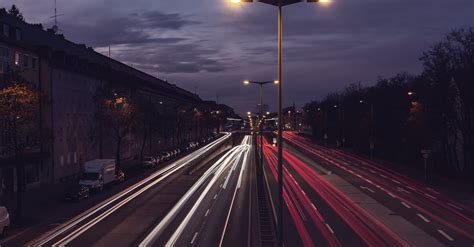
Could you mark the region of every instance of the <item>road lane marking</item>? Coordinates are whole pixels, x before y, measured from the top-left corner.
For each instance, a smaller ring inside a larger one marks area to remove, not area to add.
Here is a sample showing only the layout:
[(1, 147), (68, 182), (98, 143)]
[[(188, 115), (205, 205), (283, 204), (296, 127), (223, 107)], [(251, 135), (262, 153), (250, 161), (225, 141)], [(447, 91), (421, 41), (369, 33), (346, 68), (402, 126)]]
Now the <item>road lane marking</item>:
[(418, 214), (416, 215), (424, 221), (428, 223), (431, 221), (429, 220), (424, 216), (422, 214), (416, 213)]
[(205, 214), (205, 217), (207, 217), (210, 211), (208, 208)]
[(401, 204), (407, 208), (409, 208), (410, 210), (411, 206), (410, 205), (404, 202), (401, 202)]
[(407, 186), (405, 187), (414, 191), (418, 191), (416, 189), (410, 186)]
[(388, 177), (382, 174), (380, 174), (380, 176), (386, 179), (388, 178)]
[[(156, 184), (156, 181), (151, 180), (155, 179), (161, 175), (165, 174), (165, 176), (157, 179), (157, 180), (161, 180), (178, 170), (202, 155), (206, 152), (226, 139), (232, 134), (227, 133), (224, 136), (196, 151), (176, 161), (169, 164), (165, 167), (151, 174), (143, 180), (136, 183), (125, 189), (118, 194), (107, 199), (96, 205), (67, 222), (35, 239), (27, 244), (28, 245), (40, 246), (44, 245), (55, 238), (76, 226), (89, 217), (93, 216), (94, 214), (122, 198), (125, 197), (124, 200), (133, 199), (135, 194), (133, 191), (141, 186), (144, 188), (152, 184)], [(95, 218), (96, 219), (100, 218), (100, 215)], [(151, 181), (149, 185), (145, 184)], [(90, 220), (85, 225), (92, 221)]]
[[(239, 190), (241, 181), (243, 176), (243, 172), (246, 165), (247, 159), (249, 155), (250, 151), (250, 143), (247, 143), (252, 139), (248, 138), (246, 139), (244, 138), (246, 144), (247, 144), (246, 148), (242, 151), (241, 155), (244, 155), (243, 162), (245, 163), (239, 168), (241, 168), (240, 173), (238, 179), (237, 186), (236, 186), (233, 194), (232, 199), (226, 219), (223, 230), (221, 236), (219, 247), (221, 247), (223, 244), (227, 228), (230, 218), (237, 192)], [(236, 160), (240, 162), (240, 157)], [(237, 163), (233, 164), (236, 166)], [(249, 230), (250, 232), (250, 227)]]
[(386, 191), (388, 195), (392, 197), (392, 198), (396, 198), (396, 197), (393, 193)]
[(427, 193), (424, 193), (425, 195), (435, 200), (438, 199), (436, 197), (431, 195)]
[(371, 193), (375, 193), (375, 191), (369, 188), (364, 186), (360, 186), (361, 189), (364, 190), (370, 191)]
[(325, 224), (329, 231), (333, 234), (334, 234), (334, 232), (330, 225), (326, 223), (327, 224)]
[(454, 241), (454, 239), (442, 230), (438, 229), (437, 231), (443, 236), (450, 241)]
[(462, 208), (455, 205), (451, 203), (447, 203), (448, 205), (459, 210), (464, 210)]
[(190, 243), (192, 246), (194, 244), (194, 240), (195, 241), (198, 234), (198, 232), (195, 232), (195, 233)]
[(312, 202), (311, 205), (316, 212), (317, 210), (317, 208), (316, 207)]
[[(150, 246), (155, 242), (158, 237), (171, 222), (182, 209), (184, 206), (197, 191), (207, 180), (211, 175), (215, 173), (215, 170), (219, 170), (219, 174), (222, 174), (224, 168), (221, 164), (230, 162), (233, 158), (239, 151), (239, 146), (236, 146), (226, 153), (207, 170), (198, 180), (185, 194), (175, 205), (168, 213), (152, 230), (141, 242), (138, 246)], [(203, 195), (207, 195), (210, 188), (206, 187), (205, 190), (198, 199), (199, 202), (196, 202), (191, 210), (195, 212), (196, 203), (200, 203), (203, 199)], [(210, 183), (216, 183), (217, 177), (211, 179)], [(188, 216), (186, 216), (185, 221), (189, 221)], [(180, 224), (179, 230), (182, 231)]]

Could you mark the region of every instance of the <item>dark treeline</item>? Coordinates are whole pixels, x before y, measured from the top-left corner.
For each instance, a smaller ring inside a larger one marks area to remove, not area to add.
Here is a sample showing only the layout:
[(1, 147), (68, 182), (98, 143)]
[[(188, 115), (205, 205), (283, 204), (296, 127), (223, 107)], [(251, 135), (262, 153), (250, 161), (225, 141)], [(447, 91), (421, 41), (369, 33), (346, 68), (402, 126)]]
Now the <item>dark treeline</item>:
[(370, 155), (407, 165), (420, 167), (423, 162), (422, 150), (431, 150), (429, 160), (430, 169), (440, 174), (462, 175), (474, 182), (474, 130), (474, 28), (454, 30), (447, 35), (445, 39), (424, 52), (420, 60), (423, 65), (423, 72), (419, 75), (399, 74), (391, 78), (379, 78), (374, 86), (362, 87), (360, 83), (351, 84), (341, 92), (329, 94), (321, 101), (313, 101), (304, 106), (305, 123), (312, 127), (313, 137), (329, 145), (343, 146)]

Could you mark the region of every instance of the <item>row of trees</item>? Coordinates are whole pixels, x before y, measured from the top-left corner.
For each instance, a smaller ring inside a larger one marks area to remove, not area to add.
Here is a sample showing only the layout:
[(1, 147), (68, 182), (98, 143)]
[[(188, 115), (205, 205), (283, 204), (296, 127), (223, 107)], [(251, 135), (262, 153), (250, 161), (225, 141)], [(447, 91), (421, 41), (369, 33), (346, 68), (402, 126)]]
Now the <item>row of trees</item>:
[(304, 106), (304, 123), (311, 126), (314, 138), (332, 145), (350, 147), (362, 152), (406, 164), (420, 164), (422, 159), (421, 150), (431, 150), (432, 154), (430, 159), (438, 172), (458, 174), (474, 179), (474, 28), (456, 30), (448, 34), (445, 39), (424, 52), (420, 59), (423, 65), (423, 72), (419, 75), (399, 74), (391, 78), (380, 78), (374, 86), (362, 87), (360, 83), (351, 84), (341, 92), (327, 95), (324, 100), (310, 102)]
[(95, 115), (96, 123), (95, 128), (93, 131), (95, 139), (99, 141), (99, 147), (103, 147), (102, 143), (105, 138), (111, 138), (115, 143), (115, 154), (118, 167), (120, 164), (123, 141), (133, 136), (133, 140), (140, 142), (140, 159), (146, 154), (156, 154), (166, 141), (170, 142), (173, 146), (177, 146), (191, 140), (196, 140), (214, 131), (219, 131), (219, 126), (224, 123), (231, 113), (217, 110), (218, 104), (209, 105), (202, 103), (195, 103), (163, 102), (146, 96), (130, 89), (115, 86), (110, 83), (98, 88), (94, 98), (97, 110)]

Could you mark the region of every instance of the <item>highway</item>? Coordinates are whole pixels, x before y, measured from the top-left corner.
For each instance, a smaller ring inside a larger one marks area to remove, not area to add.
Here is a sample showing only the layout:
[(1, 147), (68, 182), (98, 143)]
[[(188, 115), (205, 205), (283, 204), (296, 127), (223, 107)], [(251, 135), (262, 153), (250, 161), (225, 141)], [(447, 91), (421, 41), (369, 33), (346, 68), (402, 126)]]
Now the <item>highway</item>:
[(170, 211), (148, 234), (141, 242), (140, 246), (156, 245), (161, 246), (185, 246), (189, 245), (204, 246), (251, 246), (252, 228), (252, 192), (253, 188), (252, 175), (255, 171), (251, 166), (252, 138), (248, 135), (243, 138), (242, 143), (234, 147), (216, 161), (186, 193)]
[[(196, 160), (208, 154), (214, 149), (226, 141), (231, 137), (231, 133), (226, 134), (196, 151), (158, 170), (147, 177), (124, 190), (98, 204), (28, 243), (29, 246), (67, 246), (102, 245), (128, 246), (134, 243), (152, 226), (159, 216), (165, 214), (170, 206), (159, 204), (163, 201), (173, 201), (172, 197), (180, 193), (176, 193), (177, 188), (187, 187), (191, 182), (186, 180), (187, 177), (182, 178), (180, 176), (185, 168), (189, 168)], [(179, 183), (173, 184), (169, 184), (179, 178)], [(165, 198), (169, 200), (162, 200)]]
[[(474, 210), (453, 200), (448, 196), (426, 185), (407, 176), (389, 169), (378, 163), (348, 152), (316, 145), (306, 138), (292, 133), (285, 133), (284, 138), (288, 143), (307, 154), (317, 163), (338, 175), (380, 203), (404, 218), (446, 246), (474, 246)], [(304, 177), (311, 178), (311, 170), (297, 160), (290, 153), (284, 157), (297, 172)], [(312, 187), (317, 190), (317, 186)]]
[[(330, 246), (407, 246), (408, 244), (358, 205), (329, 183), (322, 179), (319, 174), (291, 153), (284, 151), (284, 200), (286, 207), (285, 211), (291, 216), (289, 221), (284, 222), (285, 227), (295, 229), (303, 246), (313, 246), (317, 243)], [(275, 187), (277, 176), (277, 160), (276, 155), (277, 149), (264, 141), (264, 153), (267, 163), (266, 168), (270, 177), (270, 187)], [(286, 233), (291, 235), (292, 230), (285, 230)], [(272, 198), (277, 198), (275, 192)]]

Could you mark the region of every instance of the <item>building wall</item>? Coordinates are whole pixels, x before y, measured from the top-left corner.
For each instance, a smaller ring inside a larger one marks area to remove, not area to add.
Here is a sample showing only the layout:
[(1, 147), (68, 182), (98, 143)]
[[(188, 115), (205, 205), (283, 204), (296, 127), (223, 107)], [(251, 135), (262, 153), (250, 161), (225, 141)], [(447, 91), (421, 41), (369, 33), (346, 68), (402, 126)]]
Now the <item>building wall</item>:
[[(79, 174), (82, 168), (82, 164), (88, 160), (99, 158), (98, 140), (92, 135), (94, 126), (94, 117), (95, 107), (93, 97), (98, 86), (102, 83), (101, 81), (87, 76), (61, 69), (52, 68), (51, 85), (52, 128), (53, 130), (53, 158), (54, 180), (60, 180), (69, 177), (73, 177)], [(106, 159), (112, 157), (110, 148), (103, 151)]]
[(10, 69), (19, 74), (27, 81), (35, 85), (38, 85), (39, 65), (39, 61), (38, 57), (35, 53), (22, 48), (16, 46), (12, 46), (5, 43), (0, 42), (0, 74), (4, 75)]

